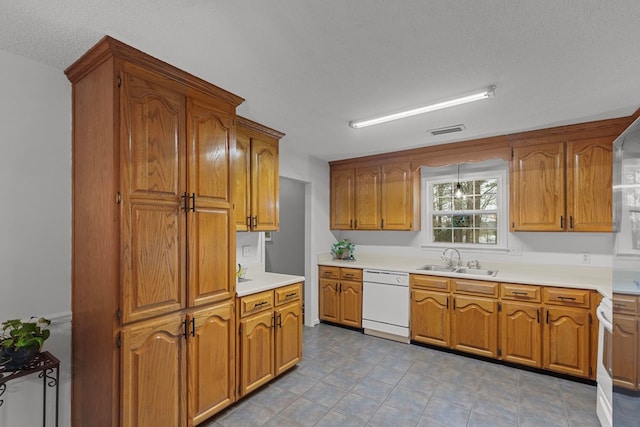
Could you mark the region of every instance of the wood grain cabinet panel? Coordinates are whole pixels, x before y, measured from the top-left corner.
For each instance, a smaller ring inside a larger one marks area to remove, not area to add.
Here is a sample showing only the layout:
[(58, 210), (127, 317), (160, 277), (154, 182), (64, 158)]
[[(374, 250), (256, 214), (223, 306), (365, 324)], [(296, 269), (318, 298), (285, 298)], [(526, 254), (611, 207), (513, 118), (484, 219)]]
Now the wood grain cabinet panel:
[(234, 183), (237, 203), (235, 217), (236, 231), (277, 231), (279, 227), (279, 140), (284, 134), (242, 117), (237, 117), (236, 126), (237, 151), (233, 157)]
[(500, 323), (501, 346), (500, 347), (502, 359), (506, 361), (537, 368), (541, 367), (542, 355), (541, 339), (542, 335), (541, 314), (542, 309), (539, 305), (516, 302), (501, 302)]
[(613, 170), (612, 137), (601, 137), (599, 138), (573, 141), (567, 145), (567, 215), (569, 219), (568, 230), (573, 231), (593, 231), (610, 232), (612, 228), (612, 182)]
[(251, 392), (270, 381), (275, 376), (274, 341), (274, 318), (273, 311), (269, 310), (240, 320), (241, 328), (241, 396)]
[(72, 421), (72, 425), (173, 426), (193, 425), (230, 404), (235, 399), (231, 374), (236, 335), (229, 312), (235, 292), (235, 228), (233, 218), (234, 188), (230, 180), (235, 141), (235, 109), (243, 99), (109, 37), (105, 37), (65, 71), (72, 84), (73, 107), (72, 290)]
[(612, 357), (611, 366), (613, 385), (632, 390), (637, 390), (639, 381), (638, 374), (638, 353), (639, 349), (638, 332), (638, 318), (633, 316), (614, 314), (612, 334), (611, 338), (612, 346)]
[(613, 128), (610, 135), (581, 139), (569, 133), (563, 138), (551, 135), (547, 138), (543, 137), (529, 141), (517, 141), (513, 143), (510, 185), (511, 192), (510, 205), (511, 231), (552, 231), (607, 232), (612, 230), (612, 143), (618, 133)]
[(351, 169), (339, 170), (331, 169), (330, 184), (330, 228), (337, 230), (350, 230), (354, 228), (355, 212), (355, 170)]
[(413, 227), (413, 220), (412, 173), (410, 161), (400, 163), (386, 163), (381, 166), (381, 229), (386, 230), (411, 230)]
[(450, 325), (451, 321), (450, 302), (451, 297), (448, 293), (436, 292), (420, 289), (413, 289), (411, 292), (411, 305), (410, 309), (411, 329), (411, 339), (418, 342), (445, 347), (451, 346), (450, 335)]
[(590, 367), (590, 334), (589, 311), (584, 309), (569, 307), (557, 307), (545, 306), (544, 311), (545, 320), (543, 334), (544, 338), (543, 351), (543, 368), (557, 372), (582, 377), (587, 377), (591, 376)]
[(362, 269), (344, 268), (337, 267), (319, 266), (319, 316), (320, 320), (352, 327), (357, 328), (362, 328)]
[(302, 288), (302, 282), (292, 285), (282, 287), (252, 295), (243, 296), (237, 303), (240, 307), (239, 312), (239, 327), (240, 342), (238, 348), (240, 361), (239, 380), (239, 396), (245, 396), (294, 366), (302, 359), (302, 299), (286, 302), (286, 298), (275, 297), (280, 302), (266, 309), (250, 314), (242, 308), (254, 306), (256, 301), (274, 300), (274, 294), (285, 295), (294, 291), (299, 294)]
[(217, 305), (193, 311), (189, 315), (187, 324), (190, 324), (189, 336), (187, 342), (188, 372), (188, 418), (195, 425), (199, 424), (226, 407), (235, 401), (235, 325), (234, 308), (233, 301), (228, 301)]
[(379, 166), (371, 166), (367, 167), (360, 167), (355, 170), (355, 217), (354, 228), (358, 230), (377, 230), (381, 228), (381, 171)]
[(122, 387), (123, 401), (127, 403), (122, 405), (120, 422), (124, 426), (138, 427), (155, 426), (186, 426), (186, 401), (185, 397), (186, 363), (184, 317), (178, 314), (135, 324), (122, 330), (123, 361), (122, 366)]
[(356, 164), (352, 167), (331, 168), (330, 201), (330, 219), (331, 229), (348, 230), (354, 229), (361, 230), (420, 230), (420, 203), (419, 180), (418, 175), (412, 170), (410, 161), (401, 162), (363, 163)]
[(452, 333), (452, 348), (458, 350), (493, 358), (497, 358), (498, 354), (498, 320), (497, 301), (487, 298), (462, 295), (453, 295), (453, 307), (451, 333)]
[(510, 210), (512, 222), (511, 231), (564, 231), (565, 211), (565, 147), (563, 142), (558, 143), (544, 143), (533, 145), (514, 145), (510, 185), (511, 191), (511, 205)]

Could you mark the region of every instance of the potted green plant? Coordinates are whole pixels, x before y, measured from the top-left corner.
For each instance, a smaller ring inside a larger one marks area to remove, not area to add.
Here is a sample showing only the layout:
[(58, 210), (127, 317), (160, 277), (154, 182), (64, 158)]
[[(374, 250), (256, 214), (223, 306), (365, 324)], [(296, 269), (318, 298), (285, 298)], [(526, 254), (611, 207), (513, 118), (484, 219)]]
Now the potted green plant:
[(348, 239), (342, 239), (332, 245), (331, 251), (335, 259), (350, 260), (354, 259), (353, 254), (355, 248), (355, 244)]
[(31, 317), (28, 322), (17, 319), (7, 320), (2, 323), (2, 334), (0, 337), (0, 360), (6, 370), (15, 370), (19, 369), (31, 361), (31, 360), (41, 349), (45, 340), (49, 338), (50, 334), (50, 330), (46, 328), (51, 322), (47, 319), (42, 317), (34, 321), (35, 317)]

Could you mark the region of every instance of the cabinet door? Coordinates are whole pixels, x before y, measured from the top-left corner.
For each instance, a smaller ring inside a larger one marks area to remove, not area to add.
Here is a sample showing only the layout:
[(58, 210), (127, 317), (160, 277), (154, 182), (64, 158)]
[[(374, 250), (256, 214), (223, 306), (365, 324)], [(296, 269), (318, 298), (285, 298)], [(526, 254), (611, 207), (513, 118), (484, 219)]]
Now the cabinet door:
[(297, 364), (302, 358), (302, 316), (301, 303), (298, 301), (279, 307), (276, 311), (275, 351), (275, 375), (279, 375)]
[(585, 231), (608, 232), (612, 231), (612, 178), (613, 174), (612, 137), (599, 138), (570, 142), (567, 147), (567, 214), (569, 218), (568, 229), (572, 231)]
[(252, 230), (257, 231), (277, 231), (279, 227), (279, 165), (278, 142), (274, 140), (264, 139), (253, 137), (251, 140), (251, 200), (252, 222)]
[(195, 212), (189, 213), (188, 220), (189, 254), (189, 306), (198, 306), (231, 298), (235, 292), (235, 236), (232, 231), (234, 226), (230, 210), (225, 208), (203, 207), (197, 206)]
[(233, 313), (233, 302), (226, 302), (216, 306), (193, 312), (188, 317), (189, 332), (187, 352), (188, 362), (188, 416), (194, 426), (200, 423), (234, 402), (235, 380), (235, 319)]
[(235, 191), (235, 222), (237, 231), (250, 231), (251, 215), (250, 209), (251, 197), (251, 183), (250, 178), (251, 172), (250, 137), (246, 135), (242, 132), (241, 128), (237, 128), (236, 139), (236, 149), (234, 153), (233, 164), (233, 168), (234, 172), (233, 176)]
[(343, 280), (340, 285), (340, 323), (349, 326), (358, 328), (362, 328), (362, 283), (358, 282), (345, 281)]
[(188, 106), (188, 131), (189, 151), (188, 184), (186, 206), (188, 210), (188, 259), (189, 265), (188, 276), (188, 300), (190, 306), (202, 305), (231, 298), (235, 289), (235, 246), (235, 229), (232, 214), (230, 182), (228, 178), (231, 165), (231, 154), (234, 150), (232, 140), (232, 113), (221, 109), (217, 106), (190, 99)]
[(123, 322), (127, 323), (179, 310), (185, 307), (186, 265), (185, 213), (182, 208), (183, 195), (186, 190), (185, 100), (183, 96), (164, 88), (150, 75), (137, 75), (125, 73), (123, 77), (121, 108), (121, 121), (122, 217), (122, 308)]
[(459, 350), (494, 358), (497, 357), (497, 342), (498, 324), (497, 301), (485, 298), (468, 296), (454, 295), (453, 300), (452, 329), (452, 348)]
[(510, 183), (511, 193), (510, 213), (512, 222), (512, 231), (559, 231), (564, 230), (566, 221), (565, 214), (565, 160), (564, 143), (544, 143), (536, 145), (517, 146), (513, 147), (513, 157)]
[(330, 206), (330, 229), (349, 230), (354, 228), (355, 208), (355, 174), (354, 169), (338, 170), (331, 169)]
[(355, 220), (354, 227), (359, 230), (379, 230), (381, 227), (381, 183), (381, 174), (379, 166), (357, 168), (355, 174)]
[(446, 347), (450, 347), (450, 316), (449, 303), (450, 295), (448, 294), (417, 289), (412, 290), (411, 311), (411, 339), (419, 342)]
[(636, 390), (638, 379), (638, 319), (634, 316), (630, 316), (614, 314), (612, 336), (612, 370), (613, 384), (627, 389)]
[(339, 283), (337, 280), (329, 279), (320, 279), (319, 284), (319, 316), (320, 320), (338, 323), (340, 320), (340, 301), (338, 291), (339, 287)]
[(503, 302), (500, 317), (501, 351), (503, 360), (533, 367), (541, 367), (542, 352), (541, 341), (542, 326), (540, 321), (541, 312), (542, 308), (538, 305), (514, 302)]
[(585, 377), (589, 377), (589, 314), (588, 310), (569, 307), (550, 307), (545, 307), (545, 317), (543, 345), (543, 368), (571, 375)]
[(134, 427), (161, 426), (173, 427), (186, 425), (186, 416), (185, 405), (186, 401), (185, 384), (186, 362), (185, 358), (184, 317), (178, 314), (152, 320), (144, 321), (122, 331), (122, 388), (121, 419), (122, 425)]
[(274, 376), (275, 361), (274, 360), (274, 312), (270, 310), (265, 312), (253, 315), (242, 320), (241, 325), (242, 330), (240, 350), (241, 354), (241, 395), (245, 395), (249, 393), (270, 381)]
[(382, 217), (381, 228), (385, 230), (411, 230), (413, 225), (412, 184), (412, 175), (410, 162), (384, 164), (382, 168), (381, 191), (381, 213)]

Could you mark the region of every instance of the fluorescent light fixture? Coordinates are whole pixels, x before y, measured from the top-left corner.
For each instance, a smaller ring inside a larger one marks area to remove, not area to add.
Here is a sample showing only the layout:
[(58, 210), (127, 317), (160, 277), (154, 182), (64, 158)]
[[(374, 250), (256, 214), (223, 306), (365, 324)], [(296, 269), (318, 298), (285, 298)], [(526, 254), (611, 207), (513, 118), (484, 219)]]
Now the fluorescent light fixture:
[(482, 91), (451, 100), (437, 103), (413, 109), (365, 120), (353, 121), (349, 121), (349, 126), (356, 129), (379, 124), (391, 121), (409, 117), (421, 114), (451, 107), (488, 98), (495, 96), (496, 85), (493, 85)]

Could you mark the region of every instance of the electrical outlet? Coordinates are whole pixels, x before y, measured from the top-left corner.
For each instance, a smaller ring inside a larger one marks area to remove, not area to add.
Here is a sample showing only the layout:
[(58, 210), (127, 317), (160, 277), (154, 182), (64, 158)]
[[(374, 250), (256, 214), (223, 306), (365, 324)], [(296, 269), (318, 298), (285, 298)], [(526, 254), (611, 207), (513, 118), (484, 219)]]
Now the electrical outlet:
[(249, 245), (244, 245), (246, 246), (242, 246), (242, 256), (245, 257), (249, 257), (253, 256), (253, 247)]
[(509, 255), (514, 256), (522, 256), (522, 246), (515, 246), (509, 250)]
[(581, 254), (581, 260), (583, 264), (590, 264), (590, 253), (588, 252), (584, 252), (582, 253)]

